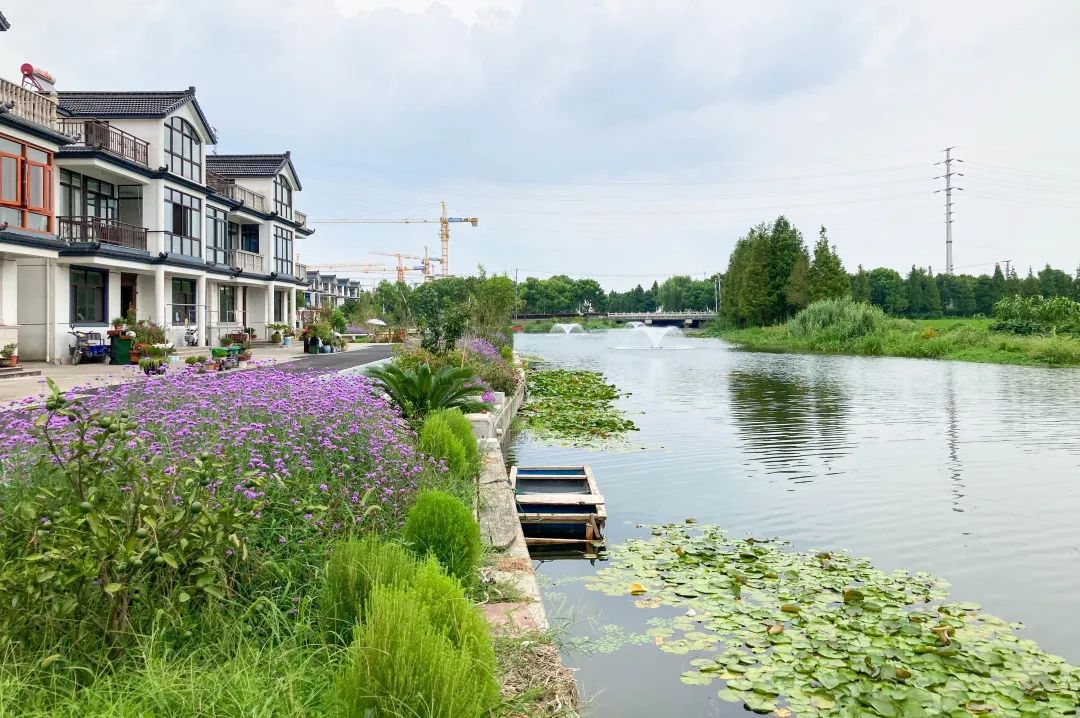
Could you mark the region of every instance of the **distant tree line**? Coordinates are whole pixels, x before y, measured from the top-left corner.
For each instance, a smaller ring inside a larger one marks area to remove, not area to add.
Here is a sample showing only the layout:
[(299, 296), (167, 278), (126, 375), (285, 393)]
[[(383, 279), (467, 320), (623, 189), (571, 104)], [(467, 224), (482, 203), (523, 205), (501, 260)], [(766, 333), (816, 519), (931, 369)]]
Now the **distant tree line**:
[(568, 315), (595, 312), (651, 312), (662, 308), (669, 311), (700, 310), (713, 310), (716, 303), (718, 275), (702, 279), (694, 279), (686, 275), (670, 277), (662, 283), (654, 282), (647, 290), (639, 284), (632, 289), (622, 292), (612, 290), (605, 294), (599, 283), (594, 279), (573, 279), (564, 275), (556, 275), (548, 279), (528, 278), (518, 285), (522, 304), (521, 312)]
[(882, 267), (867, 270), (860, 266), (852, 276), (846, 272), (833, 245), (828, 242), (826, 229), (822, 226), (812, 251), (808, 250), (801, 233), (782, 215), (771, 225), (759, 224), (738, 240), (722, 279), (720, 319), (733, 326), (761, 326), (785, 321), (810, 303), (823, 299), (847, 296), (877, 306), (891, 315), (918, 318), (953, 316), (991, 315), (995, 304), (1004, 297), (1065, 297), (1080, 301), (1080, 269), (1073, 275), (1047, 265), (1036, 274), (1031, 268), (1023, 279), (1014, 270), (1006, 275), (998, 265), (991, 274), (934, 275), (931, 269), (913, 266), (905, 276), (893, 269)]

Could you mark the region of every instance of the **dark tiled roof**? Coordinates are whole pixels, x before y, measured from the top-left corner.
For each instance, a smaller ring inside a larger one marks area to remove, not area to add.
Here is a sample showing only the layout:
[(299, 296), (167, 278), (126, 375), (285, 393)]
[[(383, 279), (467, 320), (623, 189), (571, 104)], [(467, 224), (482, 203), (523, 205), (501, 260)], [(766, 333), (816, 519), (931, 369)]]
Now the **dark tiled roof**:
[(5, 18), (2, 12), (0, 12), (0, 31), (4, 31), (8, 30), (10, 26), (10, 22)]
[(69, 116), (107, 119), (112, 118), (154, 118), (165, 117), (188, 102), (192, 102), (198, 116), (216, 142), (213, 130), (195, 99), (195, 87), (190, 87), (186, 90), (173, 91), (58, 91), (59, 109), (60, 113)]
[(298, 186), (294, 189), (301, 190), (299, 178), (291, 161), (291, 153), (287, 151), (282, 154), (215, 154), (206, 156), (206, 165), (208, 170), (224, 177), (268, 177), (277, 176), (287, 164)]

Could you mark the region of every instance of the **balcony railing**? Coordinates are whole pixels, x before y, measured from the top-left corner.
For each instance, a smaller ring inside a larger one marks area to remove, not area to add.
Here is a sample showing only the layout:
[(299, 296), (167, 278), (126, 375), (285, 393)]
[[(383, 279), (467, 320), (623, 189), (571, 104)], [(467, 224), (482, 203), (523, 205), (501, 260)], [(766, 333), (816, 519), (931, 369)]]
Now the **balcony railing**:
[(233, 180), (208, 171), (206, 174), (207, 178), (207, 185), (214, 191), (255, 210), (260, 211), (265, 211), (266, 199), (264, 195), (250, 190), (238, 184)]
[(85, 242), (95, 242), (142, 250), (147, 250), (147, 232), (145, 228), (120, 222), (116, 220), (96, 217), (77, 217), (63, 216), (58, 218), (59, 236), (70, 243)]
[(153, 233), (162, 235), (162, 242), (161, 251), (197, 258), (202, 258), (202, 245), (200, 239), (165, 231), (154, 231)]
[(149, 167), (148, 149), (148, 142), (115, 127), (106, 121), (91, 119), (61, 118), (57, 122), (58, 130), (86, 146), (103, 150), (132, 161), (143, 166)]
[(246, 271), (259, 272), (263, 272), (263, 256), (260, 254), (239, 250), (233, 250), (230, 254), (230, 266), (237, 267)]
[(298, 279), (303, 280), (307, 280), (307, 274), (308, 270), (306, 264), (294, 263), (295, 275)]
[(57, 122), (57, 99), (53, 96), (26, 89), (0, 77), (0, 104), (5, 105), (12, 103), (11, 113), (21, 118), (49, 128), (56, 128)]
[(294, 221), (303, 227), (307, 227), (307, 217), (305, 213), (295, 210), (293, 213), (294, 217)]

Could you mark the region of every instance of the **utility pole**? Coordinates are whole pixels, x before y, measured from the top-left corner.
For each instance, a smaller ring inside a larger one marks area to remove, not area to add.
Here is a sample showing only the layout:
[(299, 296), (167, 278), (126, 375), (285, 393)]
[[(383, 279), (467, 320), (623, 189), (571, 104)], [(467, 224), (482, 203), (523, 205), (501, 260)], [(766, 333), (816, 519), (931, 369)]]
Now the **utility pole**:
[(945, 173), (935, 179), (945, 179), (945, 188), (936, 190), (935, 193), (944, 191), (945, 195), (946, 256), (946, 275), (952, 275), (954, 267), (952, 245), (952, 225), (953, 221), (952, 202), (952, 191), (964, 189), (960, 187), (953, 187), (952, 182), (952, 176), (964, 176), (963, 173), (953, 172), (952, 163), (957, 162), (963, 162), (963, 160), (952, 157), (951, 152), (955, 147), (951, 146), (944, 149), (945, 160), (934, 164), (945, 166)]
[(1007, 280), (1011, 275), (1011, 266), (1012, 260), (1007, 259), (1002, 261), (1005, 265), (1005, 270), (1004, 275)]

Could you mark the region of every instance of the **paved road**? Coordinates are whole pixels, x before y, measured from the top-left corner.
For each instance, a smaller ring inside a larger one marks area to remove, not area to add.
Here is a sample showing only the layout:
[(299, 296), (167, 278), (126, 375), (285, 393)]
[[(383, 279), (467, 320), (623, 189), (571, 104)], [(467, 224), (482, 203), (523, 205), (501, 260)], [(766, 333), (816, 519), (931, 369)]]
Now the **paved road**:
[(285, 372), (324, 371), (337, 371), (367, 364), (372, 362), (390, 357), (392, 353), (392, 346), (388, 344), (371, 344), (351, 351), (329, 354), (306, 355), (299, 359), (280, 365), (279, 369)]

